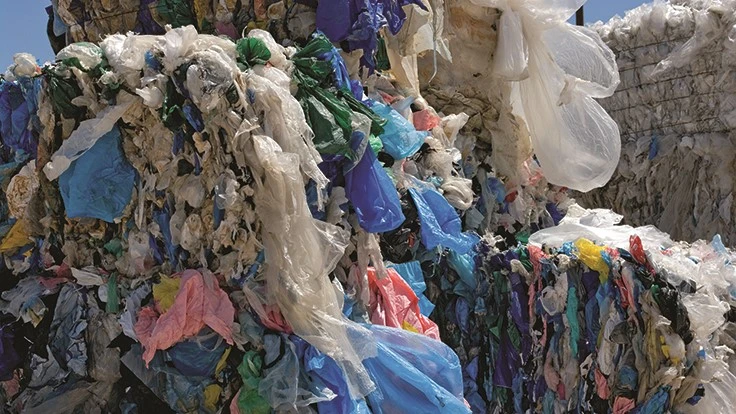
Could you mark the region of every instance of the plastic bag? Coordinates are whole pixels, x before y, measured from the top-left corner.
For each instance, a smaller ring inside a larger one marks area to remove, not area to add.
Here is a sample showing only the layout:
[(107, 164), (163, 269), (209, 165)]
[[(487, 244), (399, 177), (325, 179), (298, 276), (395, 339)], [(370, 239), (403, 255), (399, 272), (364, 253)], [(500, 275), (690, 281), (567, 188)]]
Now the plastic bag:
[(78, 65), (84, 70), (90, 70), (98, 66), (103, 61), (103, 53), (100, 47), (92, 43), (84, 42), (78, 42), (67, 46), (57, 53), (56, 60), (64, 62), (69, 65), (77, 66)]
[(367, 274), (371, 293), (370, 302), (371, 320), (374, 324), (403, 329), (425, 335), (436, 340), (440, 340), (439, 329), (437, 325), (421, 313), (419, 307), (419, 299), (408, 284), (402, 279), (395, 269), (389, 268), (385, 277), (379, 278), (374, 268), (368, 268)]
[[(314, 181), (317, 187), (318, 205), (322, 206), (322, 192), (329, 182), (317, 165), (322, 159), (313, 142), (314, 134), (308, 125), (299, 103), (290, 93), (288, 89), (283, 89), (273, 82), (252, 72), (246, 72), (246, 77), (249, 87), (255, 94), (256, 99), (254, 105), (256, 109), (264, 113), (264, 128), (267, 134), (271, 135), (283, 150), (298, 155), (300, 168), (306, 175)], [(272, 72), (280, 69), (271, 68)]]
[(539, 246), (546, 245), (559, 248), (565, 243), (581, 238), (585, 238), (604, 245), (620, 248), (629, 248), (631, 235), (638, 235), (647, 250), (657, 250), (661, 246), (668, 247), (674, 244), (668, 235), (653, 226), (644, 226), (635, 228), (627, 225), (616, 225), (623, 217), (610, 210), (597, 209), (589, 210), (574, 204), (568, 208), (568, 213), (557, 226), (543, 229), (531, 235), (528, 243)]
[(325, 413), (342, 413), (371, 414), (364, 399), (351, 399), (347, 383), (342, 372), (334, 361), (327, 356), (321, 353), (315, 348), (299, 338), (291, 335), (290, 339), (295, 345), (306, 374), (314, 381), (319, 381), (335, 394), (335, 398), (328, 401), (321, 401), (317, 403), (318, 412)]
[(32, 157), (36, 158), (38, 143), (37, 133), (34, 131), (32, 119), (36, 116), (38, 109), (37, 97), (40, 91), (42, 83), (41, 78), (21, 78), (16, 82), (0, 81), (0, 141), (6, 146), (16, 151), (21, 150)]
[(356, 212), (361, 227), (367, 231), (373, 233), (385, 232), (393, 230), (401, 226), (405, 219), (394, 184), (377, 159), (373, 151), (367, 150), (358, 164), (351, 170), (345, 174), (346, 186), (345, 184), (346, 195)]
[[(524, 77), (523, 62), (527, 61), (528, 77), (514, 84), (512, 95), (513, 111), (526, 122), (530, 132), (535, 154), (549, 183), (582, 191), (588, 191), (606, 184), (617, 167), (621, 149), (620, 135), (617, 124), (594, 99), (610, 96), (620, 82), (614, 54), (591, 29), (574, 26), (565, 22), (585, 0), (511, 0), (500, 2), (476, 0), (475, 4), (500, 7), (506, 16), (501, 27), (506, 31), (494, 57), (501, 74), (520, 79)], [(527, 48), (519, 47), (520, 39), (526, 44)]]
[(368, 328), (375, 335), (378, 347), (378, 356), (364, 361), (379, 390), (367, 397), (372, 412), (377, 414), (386, 413), (470, 413), (470, 409), (466, 406), (463, 396), (463, 376), (458, 356), (446, 345), (430, 338), (403, 330), (383, 327), (369, 324)]
[[(57, 158), (57, 165), (63, 164), (71, 158), (75, 159), (59, 178), (59, 187), (63, 199), (67, 217), (74, 218), (96, 218), (112, 223), (117, 218), (121, 216), (126, 207), (130, 202), (136, 178), (136, 171), (125, 158), (122, 148), (120, 131), (115, 127), (94, 143), (92, 147), (79, 158), (74, 156), (61, 158)], [(60, 168), (51, 168), (52, 175), (58, 172)]]
[(437, 247), (449, 248), (460, 254), (468, 253), (481, 239), (475, 234), (462, 232), (462, 225), (459, 215), (441, 194), (430, 188), (419, 190), (411, 187), (410, 192), (418, 211), (421, 227), (421, 239), (426, 248), (431, 250)]
[(240, 374), (243, 384), (236, 398), (238, 407), (240, 414), (271, 414), (271, 408), (267, 401), (258, 392), (261, 381), (262, 373), (263, 359), (259, 354), (251, 350), (246, 352), (243, 358), (243, 362), (238, 366), (238, 373)]
[(419, 307), (422, 314), (426, 316), (430, 315), (436, 306), (424, 295), (426, 289), (426, 285), (423, 272), (419, 261), (413, 261), (411, 262), (396, 264), (392, 264), (388, 267), (395, 269), (398, 274), (407, 282), (419, 299)]
[(317, 386), (306, 374), (301, 365), (295, 344), (285, 335), (265, 335), (264, 340), (264, 345), (266, 352), (263, 362), (267, 368), (264, 369), (264, 375), (259, 384), (259, 394), (267, 400), (275, 412), (300, 412), (310, 405), (333, 399), (335, 395), (329, 388)]
[(498, 25), (498, 39), (493, 61), (493, 71), (494, 75), (509, 81), (520, 81), (525, 79), (529, 76), (528, 69), (529, 51), (523, 33), (522, 21), (520, 15), (516, 12), (510, 9), (505, 9), (501, 15)]
[(264, 42), (262, 40), (255, 37), (250, 37), (237, 41), (236, 50), (238, 54), (238, 62), (248, 68), (250, 68), (256, 65), (265, 65), (271, 57), (271, 53)]
[(384, 131), (380, 136), (385, 151), (395, 159), (398, 160), (409, 157), (417, 152), (424, 143), (425, 139), (430, 133), (423, 131), (417, 131), (411, 123), (398, 112), (392, 108), (379, 102), (373, 102), (371, 108), (377, 115), (388, 119), (388, 123), (384, 127)]

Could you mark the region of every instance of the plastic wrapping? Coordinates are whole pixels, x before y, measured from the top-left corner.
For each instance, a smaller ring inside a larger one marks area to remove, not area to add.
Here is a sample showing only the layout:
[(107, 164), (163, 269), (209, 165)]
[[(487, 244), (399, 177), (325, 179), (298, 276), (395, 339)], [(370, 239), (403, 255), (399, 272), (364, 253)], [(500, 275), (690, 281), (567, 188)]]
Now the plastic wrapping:
[(367, 400), (374, 413), (425, 412), (456, 413), (469, 413), (470, 409), (465, 404), (463, 397), (463, 387), (461, 371), (457, 357), (444, 343), (409, 332), (370, 324), (369, 328), (378, 341), (378, 353), (377, 357), (366, 360), (365, 364), (369, 369), (378, 387), (378, 391), (368, 396)]
[(349, 383), (351, 396), (360, 397), (369, 394), (375, 386), (360, 361), (375, 354), (375, 345), (368, 331), (344, 318), (327, 275), (335, 266), (342, 255), (348, 241), (348, 235), (338, 227), (312, 219), (303, 191), (304, 185), (298, 170), (297, 155), (282, 152), (277, 143), (268, 137), (256, 135), (252, 137), (254, 150), (263, 174), (257, 186), (255, 195), (256, 211), (263, 222), (268, 224), (264, 228), (263, 241), (266, 253), (266, 277), (268, 281), (269, 295), (279, 307), (295, 333), (324, 353), (334, 358), (345, 374)]
[(477, 235), (470, 233), (463, 233), (460, 219), (457, 213), (439, 193), (431, 189), (420, 190), (412, 188), (410, 192), (419, 213), (421, 224), (421, 232), (422, 242), (428, 250), (440, 246), (451, 249), (461, 254), (468, 252), (480, 240)]
[(378, 102), (373, 102), (371, 108), (380, 116), (388, 119), (388, 124), (384, 127), (384, 131), (380, 136), (385, 151), (395, 159), (399, 160), (410, 156), (417, 152), (424, 143), (424, 139), (428, 136), (428, 133), (415, 130), (414, 126), (408, 121), (398, 112), (389, 106)]

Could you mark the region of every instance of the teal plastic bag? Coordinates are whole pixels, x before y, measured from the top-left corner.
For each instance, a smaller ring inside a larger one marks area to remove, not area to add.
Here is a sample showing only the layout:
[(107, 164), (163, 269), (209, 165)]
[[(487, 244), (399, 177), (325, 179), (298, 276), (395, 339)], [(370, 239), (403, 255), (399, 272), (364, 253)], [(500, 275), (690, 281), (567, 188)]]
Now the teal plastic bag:
[(425, 131), (416, 131), (413, 125), (399, 113), (391, 107), (376, 101), (371, 108), (378, 116), (384, 118), (388, 121), (383, 127), (384, 131), (379, 135), (384, 145), (384, 151), (397, 160), (409, 157), (414, 154), (420, 149), (429, 133)]

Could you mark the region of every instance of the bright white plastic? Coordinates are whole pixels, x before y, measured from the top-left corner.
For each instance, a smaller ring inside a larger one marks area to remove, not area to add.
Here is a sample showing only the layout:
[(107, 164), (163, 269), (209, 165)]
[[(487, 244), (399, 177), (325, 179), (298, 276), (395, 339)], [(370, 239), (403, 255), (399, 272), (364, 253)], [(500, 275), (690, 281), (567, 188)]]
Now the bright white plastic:
[(621, 146), (618, 126), (594, 99), (612, 95), (619, 82), (619, 77), (614, 54), (592, 30), (571, 25), (566, 21), (585, 0), (509, 0), (505, 1), (473, 0), (475, 4), (498, 7), (502, 10), (499, 42), (494, 58), (494, 68), (500, 77), (516, 81), (512, 95), (514, 113), (525, 121), (530, 131), (535, 154), (542, 167), (545, 176), (550, 183), (582, 191), (587, 191), (607, 184), (618, 164)]

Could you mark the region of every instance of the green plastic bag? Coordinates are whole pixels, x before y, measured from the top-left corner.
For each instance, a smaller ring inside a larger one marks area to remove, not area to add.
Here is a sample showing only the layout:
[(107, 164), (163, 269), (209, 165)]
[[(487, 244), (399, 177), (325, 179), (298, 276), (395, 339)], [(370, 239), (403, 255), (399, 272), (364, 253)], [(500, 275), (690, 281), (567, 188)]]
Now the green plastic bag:
[(156, 10), (159, 16), (174, 28), (190, 25), (195, 25), (196, 21), (192, 12), (192, 8), (187, 0), (159, 0), (156, 6)]
[(254, 351), (247, 351), (244, 356), (243, 361), (238, 367), (238, 371), (241, 376), (243, 384), (238, 400), (238, 407), (241, 414), (270, 414), (271, 408), (267, 401), (259, 394), (258, 389), (261, 381), (263, 360), (260, 354)]
[(77, 106), (72, 103), (73, 99), (82, 95), (82, 91), (73, 79), (67, 79), (63, 77), (53, 69), (44, 69), (44, 73), (49, 83), (49, 92), (55, 112), (61, 114), (64, 118), (73, 119), (79, 119), (85, 114), (86, 110)]
[(236, 50), (238, 54), (237, 60), (243, 70), (258, 65), (265, 65), (271, 57), (271, 53), (264, 42), (260, 39), (256, 38), (245, 38), (237, 41)]
[(333, 47), (327, 38), (323, 35), (316, 35), (304, 47), (294, 54), (292, 60), (297, 70), (313, 79), (319, 83), (325, 82), (333, 72), (332, 62), (319, 59), (318, 56), (331, 52)]

